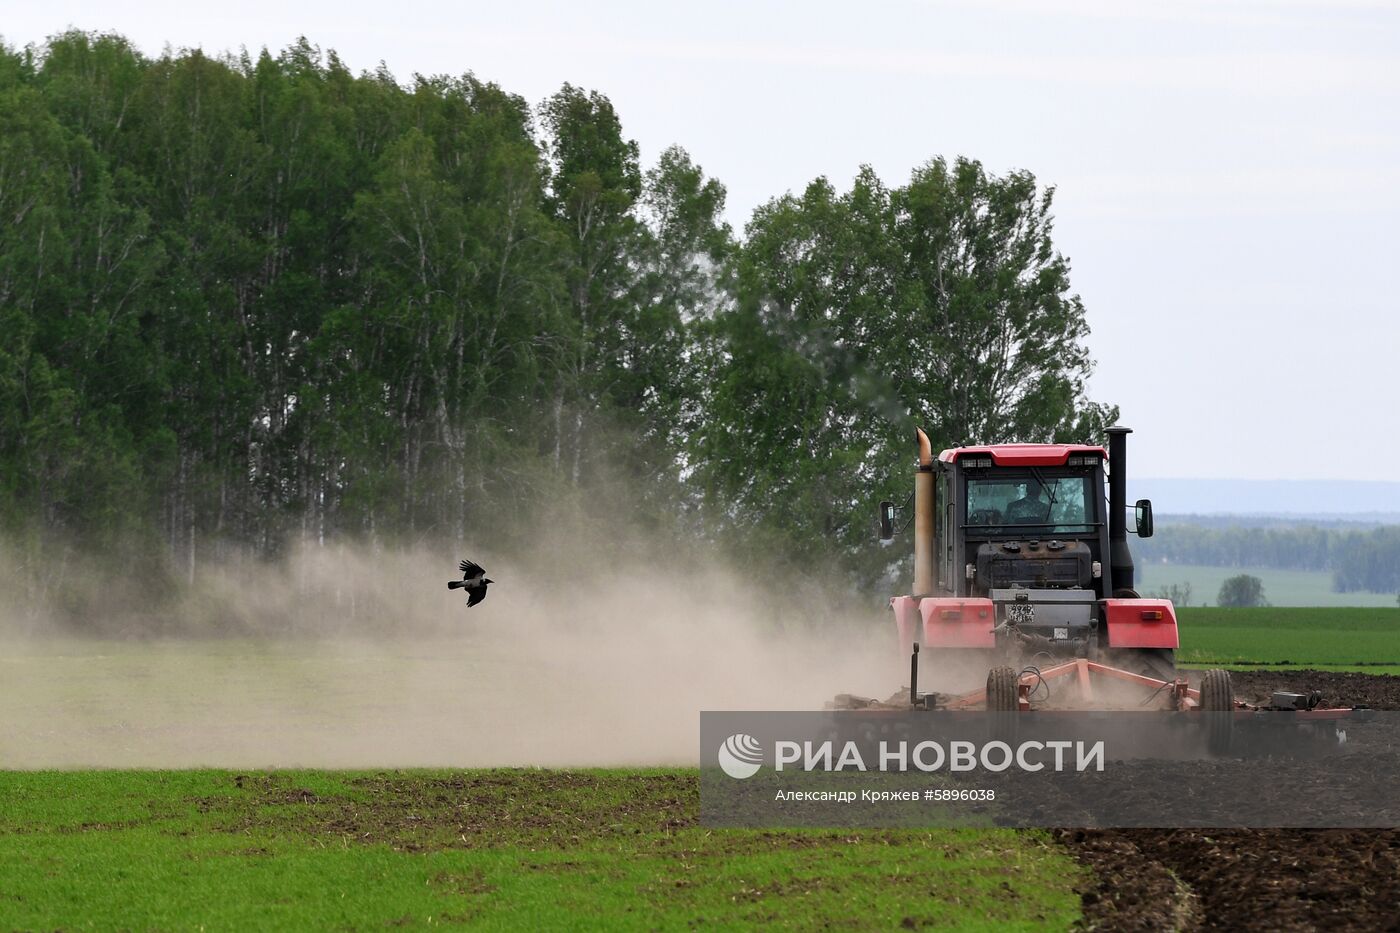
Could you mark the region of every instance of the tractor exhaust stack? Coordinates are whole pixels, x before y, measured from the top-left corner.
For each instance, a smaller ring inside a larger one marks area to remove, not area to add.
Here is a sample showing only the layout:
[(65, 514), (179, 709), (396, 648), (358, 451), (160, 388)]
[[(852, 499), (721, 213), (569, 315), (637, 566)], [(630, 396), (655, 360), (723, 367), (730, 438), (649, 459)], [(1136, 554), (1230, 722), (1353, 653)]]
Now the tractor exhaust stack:
[(935, 585), (935, 559), (934, 536), (936, 507), (935, 502), (933, 460), (930, 440), (922, 429), (916, 428), (918, 447), (918, 459), (914, 495), (914, 558), (915, 562), (913, 593), (917, 596), (932, 595)]
[(1119, 426), (1108, 427), (1109, 483), (1109, 517), (1110, 561), (1113, 590), (1133, 589), (1135, 581), (1135, 568), (1127, 542), (1126, 517), (1126, 436), (1133, 432), (1130, 428)]

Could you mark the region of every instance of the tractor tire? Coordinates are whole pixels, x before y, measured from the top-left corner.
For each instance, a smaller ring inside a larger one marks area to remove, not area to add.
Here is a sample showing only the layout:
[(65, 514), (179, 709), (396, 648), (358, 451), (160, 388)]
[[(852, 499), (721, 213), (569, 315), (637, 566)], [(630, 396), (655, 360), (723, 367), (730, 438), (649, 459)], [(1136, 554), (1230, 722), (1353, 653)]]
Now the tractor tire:
[(1231, 674), (1227, 670), (1212, 669), (1205, 672), (1202, 678), (1200, 690), (1200, 711), (1206, 715), (1207, 745), (1212, 754), (1223, 755), (1229, 752), (1232, 741), (1234, 698)]
[(1114, 666), (1136, 673), (1145, 675), (1161, 681), (1170, 682), (1176, 679), (1175, 653), (1173, 649), (1119, 649), (1110, 662)]

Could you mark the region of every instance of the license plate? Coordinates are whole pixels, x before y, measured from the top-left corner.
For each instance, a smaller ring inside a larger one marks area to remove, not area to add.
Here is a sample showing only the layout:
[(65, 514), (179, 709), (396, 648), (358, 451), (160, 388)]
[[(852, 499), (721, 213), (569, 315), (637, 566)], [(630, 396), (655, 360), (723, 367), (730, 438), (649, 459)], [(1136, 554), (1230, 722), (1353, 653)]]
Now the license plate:
[(1007, 606), (1007, 617), (1008, 621), (1014, 624), (1028, 624), (1034, 622), (1034, 608), (1033, 604), (1027, 603), (1012, 603)]
[(1055, 627), (1053, 630), (1053, 638), (1056, 640), (1067, 640), (1069, 636), (1069, 631), (1067, 627)]

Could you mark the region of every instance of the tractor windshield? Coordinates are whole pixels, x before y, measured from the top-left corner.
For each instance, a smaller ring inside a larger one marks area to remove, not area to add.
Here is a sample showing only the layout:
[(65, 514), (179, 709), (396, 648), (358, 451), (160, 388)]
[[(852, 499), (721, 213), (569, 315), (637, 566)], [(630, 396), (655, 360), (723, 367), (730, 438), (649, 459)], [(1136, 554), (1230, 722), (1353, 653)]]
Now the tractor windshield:
[(967, 523), (970, 531), (975, 532), (985, 529), (988, 533), (1016, 533), (1025, 535), (1080, 534), (1092, 531), (1096, 520), (1092, 495), (1093, 479), (1091, 475), (1047, 475), (1042, 471), (1022, 473), (969, 476), (967, 483)]

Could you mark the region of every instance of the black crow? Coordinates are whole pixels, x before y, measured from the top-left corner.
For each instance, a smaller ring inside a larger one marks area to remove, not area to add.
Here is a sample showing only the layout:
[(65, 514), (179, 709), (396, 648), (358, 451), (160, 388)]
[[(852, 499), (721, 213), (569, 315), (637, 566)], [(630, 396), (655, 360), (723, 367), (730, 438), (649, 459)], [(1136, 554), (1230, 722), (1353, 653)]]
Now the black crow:
[(462, 560), (459, 565), (463, 575), (463, 579), (459, 581), (454, 580), (448, 583), (448, 589), (466, 588), (468, 596), (467, 606), (472, 607), (483, 601), (486, 596), (487, 585), (495, 581), (485, 578), (485, 571), (481, 566), (469, 560)]

